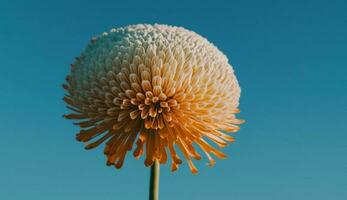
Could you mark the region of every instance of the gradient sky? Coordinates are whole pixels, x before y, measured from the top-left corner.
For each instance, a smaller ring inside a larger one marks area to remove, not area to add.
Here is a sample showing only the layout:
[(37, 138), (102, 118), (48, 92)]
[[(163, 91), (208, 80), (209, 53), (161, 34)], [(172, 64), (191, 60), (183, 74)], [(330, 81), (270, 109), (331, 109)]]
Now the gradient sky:
[(105, 159), (101, 149), (85, 151), (82, 143), (75, 142), (75, 133), (79, 130), (61, 116), (67, 112), (62, 99), (64, 92), (60, 86), (69, 70), (69, 65), (87, 44), (91, 37), (115, 27), (140, 23), (161, 23), (180, 26), (190, 29), (207, 38), (228, 56), (235, 70), (242, 89), (240, 117), (247, 121), (236, 136), (236, 143), (223, 149), (230, 157), (226, 160), (219, 160), (212, 170), (204, 165), (206, 161), (196, 162), (200, 175), (192, 175), (185, 163), (173, 174), (167, 165), (161, 168), (160, 196), (162, 200), (222, 199), (239, 200), (267, 200), (271, 199), (292, 200), (343, 200), (347, 199), (347, 40), (347, 2), (338, 0), (326, 1), (227, 1), (223, 2), (185, 1), (97, 1), (90, 3), (83, 1), (1, 1), (0, 6), (0, 106), (1, 110), (0, 121), (0, 200), (34, 199), (39, 200), (96, 200), (147, 200), (149, 168), (144, 167), (143, 160), (137, 161), (129, 154), (121, 171), (105, 165)]

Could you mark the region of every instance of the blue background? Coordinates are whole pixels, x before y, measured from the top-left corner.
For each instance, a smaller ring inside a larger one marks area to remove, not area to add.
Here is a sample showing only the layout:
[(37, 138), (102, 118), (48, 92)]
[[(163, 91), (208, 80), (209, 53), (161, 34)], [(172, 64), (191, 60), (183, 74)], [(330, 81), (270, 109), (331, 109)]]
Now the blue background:
[(161, 168), (160, 196), (162, 200), (220, 199), (247, 200), (291, 199), (320, 200), (332, 199), (341, 200), (347, 199), (347, 89), (347, 1), (224, 1), (157, 1), (97, 1), (88, 3), (84, 1), (8, 1), (0, 0), (0, 109), (0, 200), (36, 199), (63, 200), (115, 200), (147, 200), (149, 169), (143, 166), (143, 160), (137, 161), (129, 154), (123, 167), (119, 172), (111, 167), (106, 167), (102, 149), (85, 152), (82, 144), (75, 141), (75, 133), (79, 130), (61, 116), (67, 112), (62, 101), (63, 91), (60, 86), (69, 70), (69, 65), (87, 44), (91, 37), (115, 27), (140, 23), (161, 23), (181, 26), (193, 30), (207, 38), (226, 54), (234, 67), (242, 88), (240, 117), (247, 120), (236, 137), (236, 142), (223, 150), (230, 156), (227, 160), (218, 160), (216, 166), (210, 169), (204, 165), (205, 161), (195, 162), (200, 170), (198, 175), (192, 175), (185, 163), (177, 172), (171, 173), (168, 165)]

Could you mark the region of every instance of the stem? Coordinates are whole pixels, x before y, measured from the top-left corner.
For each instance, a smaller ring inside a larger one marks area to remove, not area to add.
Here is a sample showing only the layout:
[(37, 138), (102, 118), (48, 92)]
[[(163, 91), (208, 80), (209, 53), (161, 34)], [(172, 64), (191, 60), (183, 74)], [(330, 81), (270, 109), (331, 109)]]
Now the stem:
[(158, 196), (159, 190), (159, 181), (160, 165), (158, 160), (155, 160), (152, 166), (151, 165), (150, 180), (150, 187), (149, 196), (149, 200), (158, 200), (159, 198), (159, 194)]

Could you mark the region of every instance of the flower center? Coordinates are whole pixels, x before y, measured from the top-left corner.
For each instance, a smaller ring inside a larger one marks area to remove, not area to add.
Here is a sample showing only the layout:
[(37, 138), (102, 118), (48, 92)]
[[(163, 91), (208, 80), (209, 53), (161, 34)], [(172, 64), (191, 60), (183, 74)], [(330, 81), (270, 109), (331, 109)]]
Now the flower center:
[(135, 97), (131, 98), (124, 98), (121, 107), (122, 110), (130, 110), (130, 119), (134, 120), (140, 117), (144, 121), (145, 129), (163, 129), (166, 124), (171, 127), (173, 126), (172, 119), (172, 115), (175, 110), (179, 108), (179, 104), (176, 100), (172, 98), (168, 98), (164, 93), (160, 93), (160, 94), (156, 96), (150, 91), (146, 91), (145, 94), (141, 93), (136, 93)]

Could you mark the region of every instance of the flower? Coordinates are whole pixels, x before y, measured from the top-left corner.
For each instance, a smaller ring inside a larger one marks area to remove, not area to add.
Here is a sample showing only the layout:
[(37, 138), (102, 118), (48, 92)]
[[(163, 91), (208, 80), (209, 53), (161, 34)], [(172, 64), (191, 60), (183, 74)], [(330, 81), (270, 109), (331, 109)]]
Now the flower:
[(149, 167), (156, 159), (162, 164), (166, 163), (169, 155), (171, 159), (172, 171), (176, 170), (182, 162), (176, 151), (178, 147), (187, 161), (192, 172), (197, 174), (197, 170), (191, 159), (201, 160), (201, 156), (195, 147), (199, 147), (209, 160), (209, 165), (213, 166), (215, 162), (211, 154), (222, 159), (227, 156), (209, 143), (213, 142), (220, 147), (225, 147), (228, 142), (233, 142), (234, 138), (225, 132), (236, 132), (243, 121), (235, 118), (235, 114), (239, 112), (238, 108), (240, 93), (240, 87), (226, 56), (204, 38), (193, 32), (179, 27), (154, 24), (156, 25), (131, 25), (126, 27), (114, 29), (97, 37), (93, 38), (87, 47), (71, 66), (71, 74), (66, 77), (67, 83), (62, 86), (67, 92), (64, 100), (74, 113), (63, 116), (69, 119), (80, 120), (74, 123), (82, 128), (76, 136), (77, 140), (87, 143), (85, 149), (92, 149), (105, 142), (104, 153), (107, 157), (107, 165), (114, 165), (117, 169), (122, 166), (127, 153), (136, 142), (136, 148), (133, 154), (137, 159), (145, 152), (146, 156), (144, 164)]

